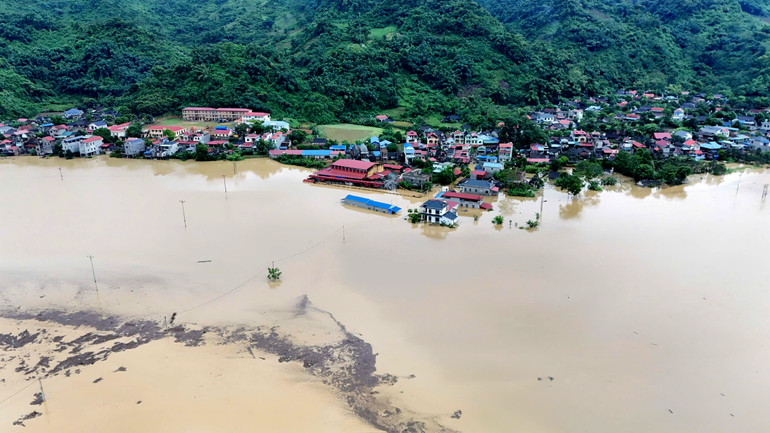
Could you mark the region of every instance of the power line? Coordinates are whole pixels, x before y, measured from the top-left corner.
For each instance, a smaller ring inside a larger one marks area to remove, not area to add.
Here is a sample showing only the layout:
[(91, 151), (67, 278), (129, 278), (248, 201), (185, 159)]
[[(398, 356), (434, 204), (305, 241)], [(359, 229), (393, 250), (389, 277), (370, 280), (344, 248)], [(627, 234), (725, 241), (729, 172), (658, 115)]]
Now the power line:
[[(227, 291), (200, 304), (179, 312), (180, 314), (190, 312), (208, 305), (228, 296), (260, 276), (266, 276), (267, 272), (263, 270), (250, 276), (249, 278)], [(341, 227), (332, 232), (327, 236), (312, 245), (311, 246), (291, 255), (280, 258), (274, 261), (280, 262), (289, 260), (305, 253), (315, 248), (328, 240), (344, 229)]]
[(0, 401), (0, 405), (8, 401), (9, 400), (35, 384), (35, 382), (33, 381), (19, 390), (10, 395), (4, 399)]

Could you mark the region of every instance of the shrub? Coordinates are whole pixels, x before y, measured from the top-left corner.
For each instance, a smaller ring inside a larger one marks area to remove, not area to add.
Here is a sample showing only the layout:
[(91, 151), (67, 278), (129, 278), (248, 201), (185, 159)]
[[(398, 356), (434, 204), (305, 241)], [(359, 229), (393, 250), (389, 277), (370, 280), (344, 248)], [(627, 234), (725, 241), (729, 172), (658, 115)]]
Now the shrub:
[(609, 186), (616, 185), (617, 183), (617, 179), (611, 176), (607, 176), (602, 179), (601, 184), (605, 186)]
[(528, 183), (522, 182), (515, 182), (507, 191), (508, 196), (526, 197), (535, 197), (535, 188)]

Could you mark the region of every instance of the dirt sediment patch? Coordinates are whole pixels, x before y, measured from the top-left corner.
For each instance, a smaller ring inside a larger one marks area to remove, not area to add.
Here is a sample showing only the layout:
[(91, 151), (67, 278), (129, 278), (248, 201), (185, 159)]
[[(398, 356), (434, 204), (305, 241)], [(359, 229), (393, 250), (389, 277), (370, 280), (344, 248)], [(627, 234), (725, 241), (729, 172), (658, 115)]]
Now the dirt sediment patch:
[[(330, 313), (315, 307), (307, 297), (301, 297), (295, 307), (297, 315), (313, 314), (337, 327), (339, 338), (316, 345), (298, 341), (279, 325), (268, 327), (203, 327), (192, 324), (179, 324), (167, 329), (161, 324), (150, 320), (130, 319), (114, 316), (105, 316), (91, 311), (73, 312), (50, 310), (35, 313), (5, 312), (0, 315), (9, 319), (49, 322), (67, 326), (92, 328), (71, 341), (57, 336), (44, 336), (42, 331), (34, 333), (26, 330), (17, 334), (0, 334), (0, 350), (23, 347), (28, 344), (50, 344), (54, 346), (55, 357), (44, 356), (32, 367), (22, 360), (19, 371), (30, 375), (28, 379), (80, 372), (80, 368), (105, 360), (112, 354), (132, 349), (170, 335), (178, 343), (193, 347), (205, 344), (243, 344), (244, 352), (256, 350), (276, 355), (279, 362), (300, 362), (306, 372), (319, 378), (334, 390), (354, 413), (374, 427), (394, 433), (452, 432), (435, 420), (394, 406), (375, 391), (376, 386), (395, 384), (395, 375), (376, 375), (376, 357), (370, 344), (350, 332)], [(18, 418), (18, 425), (37, 416), (33, 413)], [(34, 404), (42, 403), (42, 396), (35, 395)]]

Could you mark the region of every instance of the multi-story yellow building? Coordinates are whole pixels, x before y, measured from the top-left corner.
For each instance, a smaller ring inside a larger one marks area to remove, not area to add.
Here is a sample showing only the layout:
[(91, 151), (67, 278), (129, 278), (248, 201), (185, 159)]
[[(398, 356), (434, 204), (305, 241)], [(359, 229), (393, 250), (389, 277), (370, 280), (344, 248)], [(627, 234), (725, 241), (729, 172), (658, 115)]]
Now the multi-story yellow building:
[(217, 121), (221, 120), (230, 121), (239, 121), (247, 113), (251, 113), (251, 110), (243, 108), (221, 108), (199, 107), (187, 107), (182, 110), (183, 119), (189, 121)]

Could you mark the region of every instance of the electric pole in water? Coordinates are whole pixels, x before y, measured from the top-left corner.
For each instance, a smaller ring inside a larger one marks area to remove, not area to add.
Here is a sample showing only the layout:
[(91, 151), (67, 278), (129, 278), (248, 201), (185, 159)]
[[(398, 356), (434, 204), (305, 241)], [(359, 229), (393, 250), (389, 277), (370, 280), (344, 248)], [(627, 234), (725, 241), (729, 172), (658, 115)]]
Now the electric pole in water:
[(186, 218), (185, 209), (184, 205), (186, 201), (184, 200), (180, 200), (180, 202), (182, 207), (184, 226), (186, 230), (187, 227)]
[(42, 383), (42, 378), (38, 378), (40, 389), (41, 395), (41, 399), (44, 403), (46, 400), (46, 399)]
[(235, 160), (233, 163), (234, 173), (234, 175), (237, 174), (237, 168)]
[(224, 191), (227, 198), (227, 193), (226, 176), (224, 175), (222, 175), (223, 179), (224, 189)]
[(62, 169), (63, 168), (59, 167), (60, 177), (62, 182), (63, 182), (63, 178)]
[(543, 191), (541, 195), (540, 212), (540, 216), (538, 219), (538, 223), (542, 216), (543, 210), (544, 196), (545, 190), (545, 186), (543, 186)]
[(90, 255), (88, 256), (87, 256), (90, 260), (91, 265), (92, 269), (92, 274), (94, 279), (95, 287), (97, 293), (98, 295), (98, 289), (97, 280), (95, 275), (95, 271), (93, 261), (93, 257), (94, 256)]

